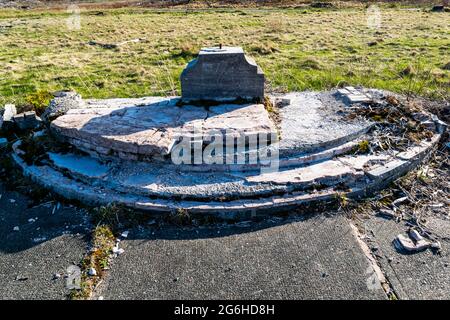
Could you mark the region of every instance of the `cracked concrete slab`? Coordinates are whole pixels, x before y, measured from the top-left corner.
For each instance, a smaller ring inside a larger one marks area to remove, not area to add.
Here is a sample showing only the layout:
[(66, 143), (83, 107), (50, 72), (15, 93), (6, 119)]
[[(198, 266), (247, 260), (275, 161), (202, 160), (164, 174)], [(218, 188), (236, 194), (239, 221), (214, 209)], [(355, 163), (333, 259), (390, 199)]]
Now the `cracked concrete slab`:
[(387, 299), (382, 287), (372, 288), (367, 284), (373, 275), (373, 270), (365, 255), (360, 249), (347, 219), (340, 215), (315, 215), (282, 222), (275, 218), (246, 227), (236, 226), (228, 228), (216, 227), (191, 228), (182, 230), (173, 228), (134, 230), (120, 244), (126, 251), (115, 260), (107, 277), (93, 298), (102, 296), (106, 299)]
[(430, 250), (414, 253), (406, 253), (398, 252), (394, 246), (393, 241), (398, 234), (406, 234), (407, 227), (404, 222), (397, 222), (377, 216), (372, 216), (367, 220), (363, 224), (369, 237), (367, 242), (374, 252), (386, 277), (394, 288), (395, 292), (400, 299), (450, 299), (450, 259), (449, 255), (450, 241), (449, 237), (450, 221), (448, 218), (436, 216), (428, 217), (428, 221), (427, 225), (433, 233), (439, 237), (442, 247), (442, 253), (436, 254)]
[(172, 103), (170, 98), (154, 100), (150, 97), (139, 99), (112, 99), (87, 101), (82, 109), (71, 109), (51, 123), (51, 127), (63, 137), (74, 139), (85, 144), (85, 148), (97, 151), (96, 147), (104, 148), (106, 154), (112, 151), (122, 152), (125, 158), (130, 158), (129, 154), (153, 156), (153, 153), (160, 155), (167, 155), (170, 151), (173, 141), (179, 139), (179, 135), (189, 136), (197, 130), (206, 135), (210, 132), (219, 132), (236, 136), (241, 133), (245, 135), (250, 134), (254, 135), (276, 133), (275, 127), (262, 104), (226, 105), (211, 107), (210, 111), (203, 107), (187, 106), (179, 107)]

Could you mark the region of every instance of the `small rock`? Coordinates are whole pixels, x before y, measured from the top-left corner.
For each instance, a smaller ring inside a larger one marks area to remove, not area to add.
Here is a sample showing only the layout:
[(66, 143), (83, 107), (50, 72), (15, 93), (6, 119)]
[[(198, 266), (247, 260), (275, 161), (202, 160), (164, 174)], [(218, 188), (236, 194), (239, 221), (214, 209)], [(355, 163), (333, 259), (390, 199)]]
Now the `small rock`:
[(129, 231), (125, 231), (121, 233), (121, 235), (123, 238), (127, 238), (129, 234)]
[(119, 255), (123, 253), (124, 253), (124, 249), (120, 248), (117, 247), (119, 246), (114, 246), (112, 250), (113, 254)]
[(9, 199), (10, 203), (14, 203), (17, 201), (14, 199)]
[(15, 226), (13, 229), (13, 231), (20, 231), (20, 230), (19, 226)]
[(53, 276), (53, 280), (57, 280), (57, 279), (61, 278), (61, 274), (57, 273), (56, 272)]
[(393, 205), (397, 205), (396, 206), (405, 202), (409, 199), (408, 198), (407, 196), (403, 197), (397, 199), (392, 202)]
[(21, 130), (25, 130), (34, 129), (38, 127), (41, 123), (42, 122), (40, 118), (38, 117), (34, 111), (31, 111), (23, 113), (14, 116), (13, 119), (16, 126)]
[(99, 296), (98, 299), (99, 300), (104, 300), (104, 297), (103, 296)]
[(28, 277), (20, 275), (17, 275), (15, 278), (16, 281), (24, 281), (28, 280)]
[(42, 120), (47, 122), (65, 114), (65, 113), (71, 109), (76, 109), (84, 107), (84, 102), (79, 94), (75, 92), (71, 91), (60, 91), (55, 93), (54, 94), (54, 99), (50, 103), (48, 107), (42, 115)]
[(97, 274), (97, 272), (95, 268), (91, 267), (88, 271), (88, 275), (91, 276), (96, 276)]
[(14, 122), (13, 123), (13, 118), (17, 113), (16, 107), (14, 105), (10, 104), (6, 104), (3, 111), (3, 115), (0, 115), (0, 129), (7, 131), (13, 128)]
[(439, 251), (442, 249), (441, 243), (439, 241), (435, 241), (437, 242), (433, 242), (431, 245), (431, 249), (432, 248)]

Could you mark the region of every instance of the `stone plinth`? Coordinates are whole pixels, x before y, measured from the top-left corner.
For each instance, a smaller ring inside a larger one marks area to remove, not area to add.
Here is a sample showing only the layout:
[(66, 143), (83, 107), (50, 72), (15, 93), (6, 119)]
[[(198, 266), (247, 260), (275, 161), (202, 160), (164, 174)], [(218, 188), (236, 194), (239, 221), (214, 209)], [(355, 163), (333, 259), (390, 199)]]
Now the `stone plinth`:
[(262, 101), (264, 94), (264, 74), (260, 67), (251, 59), (246, 56), (241, 48), (237, 47), (204, 48), (200, 51), (197, 59), (192, 60), (182, 72), (181, 77), (182, 101), (187, 102), (207, 100), (218, 101), (231, 101), (240, 99), (249, 100), (257, 100)]
[(169, 99), (147, 97), (139, 99), (123, 99), (89, 100), (84, 101), (82, 109), (71, 109), (64, 115), (59, 117), (51, 123), (51, 127), (60, 137), (65, 138), (72, 144), (84, 151), (93, 151), (101, 155), (114, 155), (123, 159), (152, 159), (169, 155), (173, 146), (177, 143), (180, 137), (190, 137), (200, 133), (206, 136), (214, 132), (219, 132), (223, 135), (224, 139), (241, 136), (251, 136), (276, 134), (276, 129), (269, 117), (268, 113), (262, 104), (223, 104), (207, 108), (186, 105), (182, 107), (176, 106), (178, 99)]

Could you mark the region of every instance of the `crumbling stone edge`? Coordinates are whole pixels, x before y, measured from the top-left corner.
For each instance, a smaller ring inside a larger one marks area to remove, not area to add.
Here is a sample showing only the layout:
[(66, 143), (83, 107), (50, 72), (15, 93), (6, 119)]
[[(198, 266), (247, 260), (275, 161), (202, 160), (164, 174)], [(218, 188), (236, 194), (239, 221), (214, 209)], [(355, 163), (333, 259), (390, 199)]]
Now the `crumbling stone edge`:
[(215, 215), (223, 219), (235, 219), (252, 217), (258, 214), (268, 214), (295, 209), (302, 205), (310, 205), (336, 201), (341, 196), (353, 199), (358, 199), (366, 197), (383, 188), (396, 179), (418, 166), (438, 143), (444, 133), (437, 133), (428, 141), (423, 141), (419, 147), (414, 147), (404, 152), (398, 153), (392, 161), (376, 172), (367, 172), (371, 178), (368, 183), (350, 186), (350, 191), (336, 191), (333, 187), (312, 193), (298, 192), (283, 196), (274, 196), (270, 198), (250, 199), (244, 199), (225, 202), (210, 201), (212, 202), (181, 201), (166, 199), (150, 199), (144, 196), (122, 193), (83, 183), (69, 178), (49, 166), (27, 165), (20, 155), (23, 151), (19, 149), (21, 141), (17, 141), (13, 146), (12, 159), (22, 170), (24, 175), (40, 185), (70, 200), (76, 200), (89, 205), (105, 205), (116, 203), (134, 209), (163, 214), (184, 211), (194, 214), (204, 214)]

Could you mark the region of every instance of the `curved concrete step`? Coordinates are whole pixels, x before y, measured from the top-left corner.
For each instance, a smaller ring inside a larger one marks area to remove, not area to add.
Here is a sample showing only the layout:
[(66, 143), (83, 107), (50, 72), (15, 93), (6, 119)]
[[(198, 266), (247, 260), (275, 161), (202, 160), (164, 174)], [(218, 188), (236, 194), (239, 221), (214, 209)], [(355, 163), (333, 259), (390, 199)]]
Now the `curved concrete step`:
[(283, 194), (306, 189), (321, 189), (339, 184), (351, 184), (364, 176), (363, 170), (354, 168), (350, 165), (337, 160), (329, 160), (296, 168), (290, 168), (278, 171), (263, 173), (256, 171), (213, 172), (184, 172), (176, 169), (176, 166), (167, 167), (160, 164), (124, 161), (119, 163), (115, 162), (103, 164), (91, 157), (72, 154), (61, 154), (49, 153), (50, 165), (63, 173), (83, 182), (125, 193), (131, 193), (155, 198), (176, 199), (194, 199), (198, 201), (224, 200), (263, 197), (269, 197), (275, 194)]
[[(275, 195), (268, 198), (256, 198), (225, 201), (215, 201), (203, 202), (187, 200), (159, 199), (153, 199), (137, 194), (120, 192), (94, 184), (85, 183), (67, 176), (51, 167), (46, 165), (41, 166), (27, 165), (20, 156), (24, 152), (19, 149), (20, 141), (13, 146), (13, 159), (22, 169), (24, 174), (45, 187), (69, 199), (75, 199), (87, 204), (104, 205), (114, 203), (121, 204), (131, 208), (162, 213), (183, 210), (191, 213), (212, 214), (225, 218), (234, 218), (262, 213), (270, 213), (295, 208), (299, 205), (333, 200), (339, 195), (349, 197), (361, 197), (383, 187), (390, 182), (410, 170), (419, 163), (442, 136), (437, 134), (428, 142), (424, 142), (417, 146), (399, 154), (393, 159), (366, 172), (367, 180), (349, 185), (345, 191), (331, 187), (320, 190), (296, 192), (288, 193), (282, 196)], [(364, 167), (374, 159), (369, 155), (364, 158), (344, 157), (340, 160), (349, 164), (352, 163), (355, 168)], [(94, 168), (92, 174), (98, 178), (104, 174), (101, 168)], [(84, 167), (80, 166), (78, 170), (82, 171)]]
[[(201, 140), (203, 147), (212, 141), (210, 135), (221, 134), (224, 141), (230, 138), (233, 144), (225, 153), (235, 157), (239, 137), (248, 143), (258, 136), (257, 145), (252, 147), (249, 153), (253, 153), (261, 148), (259, 141), (264, 140), (263, 145), (272, 143), (279, 137), (279, 154), (281, 159), (287, 159), (286, 165), (296, 158), (303, 162), (305, 156), (339, 147), (359, 138), (369, 131), (373, 123), (363, 119), (346, 117), (347, 105), (334, 97), (334, 91), (319, 93), (313, 92), (289, 93), (281, 97), (290, 103), (272, 112), (277, 112), (277, 123), (271, 120), (272, 116), (261, 104), (246, 104), (242, 105), (224, 104), (207, 108), (186, 105), (182, 107), (176, 106), (177, 98), (146, 97), (145, 98), (123, 99), (86, 100), (77, 108), (72, 109), (52, 122), (51, 127), (60, 137), (64, 138), (71, 144), (95, 157), (103, 159), (120, 159), (142, 161), (159, 161), (169, 164), (172, 150), (179, 142), (180, 137), (194, 137)], [(241, 165), (215, 165), (214, 171), (251, 169), (258, 166), (247, 164)], [(197, 170), (203, 167), (185, 166), (186, 170)]]

